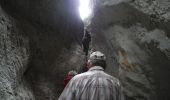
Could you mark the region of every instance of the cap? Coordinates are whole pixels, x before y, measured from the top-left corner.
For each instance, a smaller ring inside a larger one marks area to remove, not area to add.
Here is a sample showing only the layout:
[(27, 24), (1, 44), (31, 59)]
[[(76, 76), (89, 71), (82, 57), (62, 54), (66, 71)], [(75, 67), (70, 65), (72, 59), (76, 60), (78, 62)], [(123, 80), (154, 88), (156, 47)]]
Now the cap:
[(92, 60), (106, 60), (106, 56), (101, 52), (100, 51), (96, 51), (91, 54), (89, 59)]

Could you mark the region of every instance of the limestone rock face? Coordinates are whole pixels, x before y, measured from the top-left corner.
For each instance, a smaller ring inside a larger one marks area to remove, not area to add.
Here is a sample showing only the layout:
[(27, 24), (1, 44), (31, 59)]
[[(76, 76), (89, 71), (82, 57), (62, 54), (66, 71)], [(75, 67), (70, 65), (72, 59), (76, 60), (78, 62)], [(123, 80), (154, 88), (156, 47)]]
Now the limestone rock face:
[(31, 89), (29, 85), (23, 76), (23, 75), (26, 70), (28, 66), (30, 53), (29, 50), (29, 41), (28, 37), (25, 36), (25, 34), (22, 34), (16, 24), (18, 22), (9, 16), (0, 8), (0, 96), (1, 100), (26, 100), (30, 99), (34, 100), (34, 97)]
[(170, 86), (169, 87), (170, 82), (169, 78), (170, 76), (169, 72), (170, 60), (170, 52), (169, 17), (169, 10), (170, 5), (168, 0), (98, 0), (94, 1), (94, 13), (91, 19), (91, 24), (88, 26), (92, 33), (92, 50), (99, 50), (104, 52), (108, 58), (107, 60), (108, 68), (105, 70), (109, 73), (119, 78), (121, 81), (124, 88), (125, 99), (128, 100), (169, 100)]
[(3, 100), (57, 100), (63, 88), (63, 80), (68, 71), (72, 69), (77, 69), (83, 62), (83, 58), (81, 49), (80, 45), (83, 33), (83, 23), (80, 19), (78, 12), (78, 2), (75, 0), (7, 0), (1, 0), (0, 3), (0, 99)]
[[(77, 71), (83, 63), (84, 55), (82, 52), (81, 43), (83, 32), (83, 24), (78, 13), (78, 0), (0, 0), (0, 100), (57, 100), (64, 87), (63, 86), (63, 80), (68, 71), (73, 69)], [(119, 78), (124, 88), (125, 100), (170, 100), (170, 79), (169, 81), (170, 74), (170, 33), (169, 23), (170, 13), (170, 6), (168, 0), (93, 0), (94, 6), (94, 13), (90, 20), (90, 24), (88, 27), (92, 33), (92, 51), (99, 50), (105, 53), (107, 57), (107, 64), (108, 66), (106, 70), (109, 74)]]

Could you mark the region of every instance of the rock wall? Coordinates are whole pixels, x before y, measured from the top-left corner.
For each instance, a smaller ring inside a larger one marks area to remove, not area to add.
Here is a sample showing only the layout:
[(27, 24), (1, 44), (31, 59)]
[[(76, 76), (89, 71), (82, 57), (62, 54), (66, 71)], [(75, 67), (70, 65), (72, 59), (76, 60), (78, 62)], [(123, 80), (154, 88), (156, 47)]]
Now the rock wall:
[(91, 19), (91, 24), (88, 26), (92, 33), (93, 40), (92, 41), (92, 50), (100, 50), (107, 54), (108, 62), (107, 61), (108, 66), (106, 70), (109, 73), (119, 78), (121, 81), (124, 88), (125, 99), (130, 100), (170, 100), (169, 92), (170, 94), (170, 89), (168, 77), (170, 77), (169, 71), (170, 61), (170, 55), (169, 22), (169, 2), (166, 0), (98, 0), (94, 1), (94, 13)]
[(72, 69), (77, 69), (84, 62), (80, 59), (83, 58), (80, 45), (83, 33), (83, 23), (80, 19), (78, 12), (77, 0), (69, 0), (16, 0), (1, 0), (0, 3), (0, 47), (0, 81), (0, 100), (5, 100), (57, 100), (63, 88), (63, 80), (67, 72)]
[(29, 62), (29, 58), (30, 54), (29, 49), (29, 40), (20, 30), (17, 26), (17, 21), (12, 18), (8, 15), (0, 7), (0, 96), (1, 100), (34, 100), (34, 96), (33, 95), (32, 90), (27, 82), (23, 76), (23, 75), (27, 68), (27, 66)]
[[(83, 24), (78, 13), (78, 2), (75, 0), (0, 0), (0, 79), (0, 100), (56, 100), (60, 94), (63, 88), (63, 80), (67, 72), (72, 69), (78, 70), (83, 62), (84, 57), (80, 45), (83, 32)], [(170, 77), (169, 70), (170, 62), (170, 58), (169, 19), (169, 4), (168, 0), (94, 0), (94, 14), (92, 17), (90, 26), (88, 26), (92, 33), (92, 50), (102, 50), (107, 56), (107, 67), (106, 71), (110, 74), (117, 77), (121, 80), (124, 90), (126, 100), (169, 100), (170, 87), (168, 78)]]

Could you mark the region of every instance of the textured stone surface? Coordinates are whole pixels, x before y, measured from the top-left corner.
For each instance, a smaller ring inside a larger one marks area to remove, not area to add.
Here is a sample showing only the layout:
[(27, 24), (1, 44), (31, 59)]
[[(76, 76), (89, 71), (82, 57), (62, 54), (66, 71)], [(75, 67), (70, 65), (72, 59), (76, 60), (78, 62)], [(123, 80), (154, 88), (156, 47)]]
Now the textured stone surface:
[(24, 79), (23, 75), (26, 69), (28, 64), (28, 60), (30, 55), (29, 48), (29, 43), (28, 38), (24, 36), (24, 35), (16, 25), (16, 20), (10, 17), (0, 8), (0, 96), (1, 100), (34, 100), (34, 97), (31, 89), (29, 85), (25, 79)]
[(169, 71), (170, 61), (169, 56), (170, 54), (169, 49), (170, 51), (169, 27), (168, 29), (169, 23), (169, 10), (168, 10), (170, 6), (168, 5), (169, 1), (163, 0), (102, 0), (94, 1), (97, 5), (94, 10), (94, 14), (91, 20), (91, 25), (90, 23), (89, 28), (92, 32), (93, 39), (92, 42), (92, 50), (95, 49), (105, 52), (108, 58), (108, 68), (105, 70), (109, 73), (118, 77), (121, 81), (123, 86), (124, 86), (124, 90), (125, 96), (127, 100), (169, 100), (170, 98), (169, 96), (170, 90), (168, 77), (170, 77)]
[(170, 18), (170, 5), (169, 7), (170, 1), (166, 0), (133, 0), (135, 1), (131, 3), (134, 7), (150, 16), (157, 21), (163, 21), (168, 22)]
[(63, 80), (67, 72), (72, 69), (76, 70), (84, 63), (81, 49), (80, 44), (82, 38), (83, 32), (83, 24), (79, 16), (77, 7), (78, 1), (66, 0), (14, 0), (5, 1), (7, 0), (1, 0), (0, 3), (1, 8), (0, 11), (0, 74), (0, 100), (5, 100), (57, 100), (63, 88)]
[[(1, 0), (0, 3), (1, 8), (0, 9), (0, 99), (5, 100), (57, 100), (63, 88), (63, 80), (67, 72), (73, 69), (78, 70), (80, 66), (84, 63), (84, 57), (82, 52), (82, 48), (78, 45), (81, 41), (83, 29), (83, 24), (80, 20), (77, 7), (78, 3), (76, 0)], [(169, 0), (93, 0), (95, 7), (89, 28), (92, 33), (92, 51), (97, 50), (103, 51), (107, 57), (107, 64), (108, 66), (106, 70), (108, 73), (117, 77), (121, 80), (124, 90), (126, 100), (169, 100), (170, 87), (169, 83), (170, 72), (170, 46), (169, 31), (170, 33), (169, 24)]]

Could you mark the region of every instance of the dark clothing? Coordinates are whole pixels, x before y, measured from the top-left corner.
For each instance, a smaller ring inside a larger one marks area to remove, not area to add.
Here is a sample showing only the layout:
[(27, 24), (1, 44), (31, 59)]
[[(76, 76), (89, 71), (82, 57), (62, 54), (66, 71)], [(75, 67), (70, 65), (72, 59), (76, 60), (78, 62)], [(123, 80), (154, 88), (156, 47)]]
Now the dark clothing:
[(88, 71), (87, 64), (88, 63), (84, 63), (80, 68), (78, 72), (79, 74), (82, 73), (87, 72)]
[(82, 41), (83, 46), (83, 50), (85, 53), (87, 57), (88, 54), (89, 46), (91, 39), (91, 37), (89, 33), (87, 32), (89, 31), (86, 31)]

